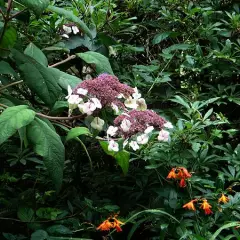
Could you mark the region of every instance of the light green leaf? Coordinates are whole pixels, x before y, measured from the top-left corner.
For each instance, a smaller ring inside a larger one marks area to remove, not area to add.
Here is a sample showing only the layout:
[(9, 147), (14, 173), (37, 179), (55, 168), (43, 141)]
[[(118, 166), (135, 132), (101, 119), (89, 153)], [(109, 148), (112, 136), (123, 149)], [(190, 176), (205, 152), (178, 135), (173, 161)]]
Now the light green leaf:
[(222, 230), (229, 228), (232, 228), (238, 226), (240, 227), (240, 223), (238, 222), (233, 222), (226, 224), (221, 227), (214, 233), (210, 239), (211, 240), (215, 240), (219, 234), (220, 234)]
[(62, 16), (66, 19), (77, 24), (78, 27), (92, 39), (92, 34), (90, 30), (85, 23), (76, 16), (70, 11), (66, 10), (65, 9), (53, 6), (49, 6), (48, 9), (49, 10), (58, 14)]
[(19, 129), (27, 125), (33, 121), (35, 116), (35, 112), (27, 108), (29, 107), (25, 105), (21, 105), (19, 106), (15, 106), (7, 108), (0, 116), (0, 145), (4, 142), (10, 137)]
[(19, 219), (24, 222), (26, 222), (33, 221), (34, 219), (34, 212), (32, 208), (26, 207), (20, 207), (18, 210), (17, 214)]
[(174, 97), (176, 98), (171, 100), (171, 101), (181, 104), (181, 105), (186, 107), (188, 110), (190, 108), (189, 104), (181, 97), (177, 95)]
[(33, 234), (32, 232), (31, 239), (32, 240), (48, 240), (49, 238), (48, 233), (46, 231), (42, 230), (39, 230), (35, 231)]
[(74, 127), (76, 128), (72, 128), (68, 133), (66, 139), (66, 141), (68, 141), (72, 139), (74, 139), (79, 136), (82, 135), (89, 135), (87, 136), (91, 135), (91, 134), (88, 128), (84, 127)]
[(155, 44), (153, 45), (158, 44), (170, 36), (171, 32), (165, 32), (155, 35), (152, 41), (152, 43)]
[(54, 74), (57, 79), (58, 79), (58, 83), (60, 86), (62, 88), (66, 90), (68, 89), (68, 85), (71, 86), (72, 89), (76, 87), (80, 82), (82, 82), (83, 81), (79, 78), (74, 76), (61, 71), (55, 68), (51, 68), (51, 70)]
[(165, 54), (169, 54), (173, 51), (180, 50), (185, 50), (192, 49), (193, 47), (192, 45), (188, 44), (175, 44), (171, 46), (165, 49), (164, 48), (162, 52)]
[(58, 192), (61, 186), (63, 177), (63, 170), (65, 155), (65, 151), (64, 146), (59, 135), (54, 131), (43, 121), (37, 118), (27, 127), (27, 137), (29, 141), (33, 146), (36, 153), (43, 157), (44, 163), (55, 186)]
[(40, 16), (45, 9), (47, 8), (50, 3), (50, 1), (48, 0), (17, 0), (17, 2), (21, 3), (23, 5), (34, 12), (37, 16)]
[(32, 43), (30, 43), (25, 50), (24, 53), (25, 54), (31, 57), (44, 66), (48, 67), (48, 61), (46, 57), (42, 51), (35, 45)]
[(108, 73), (114, 75), (110, 64), (108, 58), (101, 54), (96, 52), (88, 51), (89, 52), (75, 54), (89, 64), (94, 64), (96, 68), (96, 71), (98, 74), (103, 73)]

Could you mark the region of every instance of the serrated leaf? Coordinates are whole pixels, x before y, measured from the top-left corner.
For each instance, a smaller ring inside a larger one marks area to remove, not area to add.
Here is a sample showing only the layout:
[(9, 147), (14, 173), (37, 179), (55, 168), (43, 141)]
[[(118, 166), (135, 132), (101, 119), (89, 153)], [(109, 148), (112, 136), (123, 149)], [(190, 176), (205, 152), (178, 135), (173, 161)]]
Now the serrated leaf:
[(33, 221), (34, 217), (34, 212), (32, 208), (26, 207), (20, 207), (18, 210), (17, 214), (19, 219), (24, 222), (28, 222)]
[(28, 9), (33, 11), (37, 16), (40, 16), (43, 12), (48, 6), (50, 3), (50, 1), (48, 0), (17, 0), (17, 2), (21, 3), (23, 5), (28, 8)]
[(49, 237), (47, 232), (43, 230), (39, 230), (35, 231), (33, 234), (32, 232), (31, 239), (32, 240), (48, 240), (48, 236)]
[(48, 9), (49, 10), (58, 14), (62, 16), (66, 19), (77, 24), (78, 27), (92, 39), (92, 34), (90, 30), (85, 23), (76, 16), (70, 11), (66, 10), (65, 9), (53, 6), (49, 6)]
[(66, 141), (68, 141), (72, 139), (74, 139), (79, 136), (82, 135), (91, 135), (91, 134), (88, 128), (84, 127), (74, 127), (76, 128), (72, 128), (68, 133), (66, 139)]
[(29, 109), (27, 105), (21, 105), (19, 106), (8, 107), (0, 116), (0, 144), (1, 144), (14, 134), (17, 130), (29, 124), (33, 121), (35, 116), (35, 112)]
[(109, 61), (108, 58), (101, 54), (96, 52), (88, 51), (89, 52), (75, 54), (89, 64), (94, 64), (96, 68), (96, 71), (98, 74), (103, 73), (108, 73), (114, 75)]
[(42, 51), (35, 45), (32, 43), (30, 43), (25, 50), (24, 53), (25, 54), (31, 57), (37, 61), (38, 63), (42, 64), (42, 65), (47, 67), (48, 65), (48, 61), (46, 57)]
[(63, 176), (63, 170), (65, 155), (65, 151), (64, 146), (59, 135), (54, 131), (43, 121), (37, 118), (31, 124), (27, 126), (27, 137), (29, 141), (33, 146), (36, 153), (43, 157), (44, 163), (55, 186), (58, 191), (61, 187)]

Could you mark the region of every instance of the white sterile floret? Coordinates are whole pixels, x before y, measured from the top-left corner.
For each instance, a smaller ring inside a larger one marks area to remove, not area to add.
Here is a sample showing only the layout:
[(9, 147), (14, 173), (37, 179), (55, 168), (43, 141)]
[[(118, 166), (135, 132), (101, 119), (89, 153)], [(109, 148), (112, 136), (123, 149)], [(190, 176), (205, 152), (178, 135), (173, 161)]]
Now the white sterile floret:
[(113, 103), (112, 102), (111, 106), (115, 114), (118, 114), (119, 113), (119, 109), (118, 106)]
[(72, 94), (72, 90), (69, 84), (68, 86), (68, 95), (64, 98), (68, 99)]
[(96, 106), (93, 102), (89, 102), (88, 100), (88, 102), (81, 104), (78, 105), (80, 111), (85, 114), (90, 115), (92, 114), (95, 109), (96, 111)]
[(168, 122), (164, 124), (164, 127), (167, 128), (172, 129), (173, 127), (172, 123), (170, 122)]
[(128, 139), (125, 139), (123, 143), (123, 148), (125, 148), (128, 143)]
[(69, 36), (66, 34), (62, 34), (61, 36), (65, 38), (69, 39)]
[(134, 99), (137, 99), (141, 98), (141, 94), (139, 93), (137, 88), (135, 86), (134, 91), (134, 93), (132, 95)]
[(102, 107), (102, 105), (100, 101), (98, 100), (100, 99), (94, 98), (89, 99), (95, 104), (96, 108), (97, 108), (101, 109)]
[(128, 119), (124, 119), (121, 124), (120, 126), (124, 132), (128, 132), (132, 124), (131, 123)]
[(161, 130), (159, 133), (158, 137), (158, 141), (162, 141), (166, 142), (169, 141), (169, 132), (165, 130)]
[(65, 25), (63, 25), (63, 29), (66, 34), (68, 34), (72, 33), (72, 28)]
[(118, 130), (118, 127), (110, 126), (109, 127), (107, 131), (107, 135), (111, 136), (115, 136)]
[(137, 110), (141, 110), (142, 111), (147, 110), (147, 105), (144, 98), (141, 98), (136, 101), (136, 102), (138, 106), (137, 105)]
[(133, 97), (131, 97), (127, 98), (124, 102), (124, 103), (127, 108), (136, 109), (137, 109), (138, 106), (137, 101), (138, 100), (131, 98)]
[(108, 147), (108, 151), (113, 151), (118, 152), (119, 151), (119, 147), (118, 143), (113, 140), (112, 139), (109, 143)]
[(87, 89), (79, 88), (78, 87), (77, 92), (78, 94), (86, 96), (84, 95), (87, 95), (88, 91)]
[(149, 134), (143, 134), (137, 137), (137, 143), (140, 144), (144, 145), (144, 144), (148, 143), (149, 138), (148, 135)]
[(154, 127), (153, 126), (149, 126), (145, 129), (144, 133), (147, 134), (151, 133), (154, 129)]
[(99, 131), (102, 131), (104, 124), (104, 120), (98, 117), (95, 117), (91, 123), (91, 125), (90, 123), (91, 127)]
[(137, 142), (135, 141), (131, 141), (129, 144), (130, 147), (135, 151), (139, 149), (140, 148)]
[(75, 35), (80, 32), (79, 31), (79, 30), (77, 26), (72, 26), (72, 30)]

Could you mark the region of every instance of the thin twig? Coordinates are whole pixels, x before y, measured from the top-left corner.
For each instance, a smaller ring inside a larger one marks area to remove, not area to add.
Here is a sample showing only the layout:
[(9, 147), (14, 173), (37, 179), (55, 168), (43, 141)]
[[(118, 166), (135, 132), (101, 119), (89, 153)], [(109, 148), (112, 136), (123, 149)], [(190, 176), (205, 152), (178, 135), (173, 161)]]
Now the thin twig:
[(4, 86), (1, 88), (0, 87), (0, 92), (5, 89), (12, 86), (17, 85), (24, 82), (22, 81), (24, 80), (19, 80), (21, 81), (17, 81)]
[(37, 116), (45, 118), (49, 120), (69, 120), (80, 119), (84, 117), (84, 115), (80, 115), (69, 117), (56, 117), (50, 116), (40, 113), (36, 113)]
[(24, 9), (10, 16), (9, 19), (10, 20), (16, 17), (27, 10), (27, 8)]
[(72, 55), (70, 56), (66, 59), (54, 64), (49, 66), (51, 68), (56, 67), (67, 62), (76, 58), (76, 55)]

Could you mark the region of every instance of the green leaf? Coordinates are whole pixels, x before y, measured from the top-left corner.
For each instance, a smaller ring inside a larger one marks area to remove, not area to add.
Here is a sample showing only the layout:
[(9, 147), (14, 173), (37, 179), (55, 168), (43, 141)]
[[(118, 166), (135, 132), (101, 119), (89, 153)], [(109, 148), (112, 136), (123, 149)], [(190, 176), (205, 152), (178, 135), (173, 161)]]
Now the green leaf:
[(33, 0), (35, 1), (31, 0), (17, 0), (17, 2), (21, 3), (23, 5), (34, 12), (37, 16), (40, 16), (43, 12), (48, 6), (50, 3), (50, 1), (48, 0)]
[(229, 228), (232, 228), (238, 226), (240, 227), (240, 223), (238, 222), (233, 222), (226, 224), (221, 227), (214, 233), (210, 239), (211, 240), (215, 240), (219, 234), (220, 234), (222, 230)]
[(50, 240), (94, 240), (92, 239), (83, 238), (79, 238), (65, 237), (55, 237), (51, 236), (47, 239)]
[(188, 110), (190, 108), (189, 104), (181, 97), (177, 95), (174, 97), (176, 98), (171, 100), (171, 101), (181, 104), (181, 105), (186, 107)]
[(43, 219), (47, 219), (54, 220), (58, 218), (56, 217), (64, 211), (58, 210), (60, 209), (50, 208), (39, 208), (36, 212), (36, 214), (39, 218)]
[(85, 23), (76, 16), (70, 11), (66, 10), (65, 9), (53, 6), (49, 6), (48, 9), (49, 10), (58, 14), (62, 16), (66, 19), (77, 24), (78, 27), (92, 39), (92, 34), (90, 30)]
[(68, 141), (72, 139), (74, 139), (79, 136), (82, 135), (89, 135), (87, 136), (91, 135), (91, 134), (88, 128), (84, 127), (74, 127), (76, 128), (72, 128), (68, 133), (66, 139), (66, 141)]
[(18, 76), (16, 72), (14, 70), (10, 65), (10, 64), (4, 61), (1, 61), (0, 64), (0, 74), (12, 75), (13, 76), (16, 78), (18, 78)]
[(155, 35), (152, 41), (152, 43), (155, 44), (153, 45), (158, 44), (170, 36), (171, 32), (165, 32)]
[[(8, 49), (12, 48), (15, 44), (17, 40), (17, 32), (15, 28), (11, 26), (7, 27), (0, 42), (0, 48), (4, 49)], [(7, 51), (5, 51), (1, 50), (0, 52), (0, 56), (4, 57), (8, 56), (9, 52)]]
[(81, 82), (83, 81), (79, 78), (74, 76), (61, 71), (55, 68), (51, 68), (51, 70), (55, 75), (55, 76), (58, 80), (58, 85), (59, 83), (60, 87), (66, 90), (68, 89), (68, 84), (72, 89), (74, 88)]
[(20, 207), (18, 210), (17, 214), (19, 219), (24, 222), (29, 222), (34, 220), (34, 212), (32, 208), (26, 207)]
[(89, 64), (94, 64), (96, 68), (96, 71), (98, 74), (103, 73), (108, 73), (114, 75), (110, 64), (108, 58), (101, 54), (96, 52), (88, 51), (89, 52), (75, 54)]
[(130, 153), (125, 150), (119, 151), (120, 152), (109, 151), (108, 148), (108, 142), (106, 141), (100, 141), (100, 144), (103, 149), (105, 153), (115, 158), (118, 164), (122, 169), (123, 173), (126, 175), (128, 171), (129, 165)]
[(38, 63), (42, 64), (42, 65), (47, 67), (48, 65), (48, 61), (46, 57), (42, 51), (35, 45), (32, 43), (30, 43), (25, 50), (24, 53), (25, 54), (31, 57), (37, 61)]
[(50, 115), (56, 115), (63, 112), (64, 110), (68, 109), (68, 102), (66, 101), (57, 101), (51, 110)]
[(33, 121), (35, 116), (35, 112), (27, 108), (29, 107), (25, 105), (22, 105), (18, 106), (8, 107), (0, 116), (0, 145), (4, 142), (10, 137), (19, 129), (27, 125)]
[(32, 240), (48, 240), (49, 238), (48, 233), (46, 231), (42, 230), (39, 230), (35, 231), (33, 234), (32, 232), (31, 239)]
[(47, 231), (49, 234), (58, 235), (67, 235), (72, 234), (72, 231), (68, 228), (63, 225), (54, 225), (52, 226), (48, 228), (47, 227)]
[(27, 137), (29, 141), (34, 147), (36, 153), (43, 157), (44, 163), (55, 186), (57, 190), (60, 190), (63, 178), (63, 170), (65, 155), (65, 151), (64, 146), (59, 135), (54, 131), (43, 121), (39, 119), (35, 119), (27, 128)]
[(164, 48), (162, 52), (166, 54), (168, 54), (172, 52), (172, 51), (181, 50), (185, 50), (192, 49), (193, 46), (189, 44), (175, 44), (171, 46), (165, 49)]

